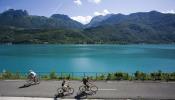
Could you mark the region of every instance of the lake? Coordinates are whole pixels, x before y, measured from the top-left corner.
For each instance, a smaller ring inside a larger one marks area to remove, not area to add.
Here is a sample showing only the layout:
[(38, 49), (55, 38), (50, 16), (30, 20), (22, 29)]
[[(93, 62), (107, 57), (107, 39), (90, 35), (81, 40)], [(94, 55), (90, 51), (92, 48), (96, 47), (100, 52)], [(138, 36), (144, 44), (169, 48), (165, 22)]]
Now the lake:
[(137, 70), (145, 72), (152, 72), (160, 70), (167, 72), (175, 72), (175, 45), (145, 45), (147, 44), (139, 45), (45, 45), (40, 44), (38, 45), (0, 45), (0, 71), (7, 70), (14, 72), (25, 72), (31, 69), (38, 72), (48, 72), (52, 71), (63, 72), (114, 72), (119, 71), (131, 73), (135, 72)]

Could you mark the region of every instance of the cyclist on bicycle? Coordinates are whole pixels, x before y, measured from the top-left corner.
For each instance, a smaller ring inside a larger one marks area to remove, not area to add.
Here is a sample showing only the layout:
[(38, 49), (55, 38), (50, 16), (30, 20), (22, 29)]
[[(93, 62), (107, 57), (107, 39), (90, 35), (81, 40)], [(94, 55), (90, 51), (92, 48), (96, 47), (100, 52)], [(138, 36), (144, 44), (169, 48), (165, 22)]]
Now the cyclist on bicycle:
[(89, 81), (89, 77), (84, 77), (82, 80), (83, 84), (87, 87), (88, 90), (90, 86), (88, 85), (90, 84)]
[(36, 78), (37, 74), (32, 70), (29, 70), (29, 76), (28, 74), (29, 79), (35, 82), (36, 82)]
[(67, 81), (65, 77), (62, 82), (62, 87), (65, 92), (66, 90), (66, 88), (69, 87), (68, 80)]

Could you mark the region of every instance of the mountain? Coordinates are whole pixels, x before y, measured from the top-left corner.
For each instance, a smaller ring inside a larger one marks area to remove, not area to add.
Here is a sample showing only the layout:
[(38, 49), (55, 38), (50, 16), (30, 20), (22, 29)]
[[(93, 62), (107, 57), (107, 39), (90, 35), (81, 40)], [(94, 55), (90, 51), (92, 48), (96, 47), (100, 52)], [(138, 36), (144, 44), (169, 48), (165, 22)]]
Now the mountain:
[(58, 14), (54, 14), (50, 17), (38, 16), (29, 15), (26, 10), (16, 10), (10, 9), (0, 14), (0, 43), (15, 43), (13, 44), (22, 43), (52, 43), (67, 44), (91, 43), (89, 44), (98, 43), (112, 43), (117, 44), (140, 43), (175, 43), (175, 14), (166, 14), (155, 11), (133, 13), (128, 15), (118, 14), (111, 14), (104, 16), (97, 16), (92, 19), (89, 24), (83, 25), (78, 22), (73, 20), (66, 15)]
[(99, 21), (95, 23), (88, 23), (92, 25), (92, 26), (85, 29), (86, 35), (90, 36), (94, 40), (103, 42), (105, 41), (117, 43), (119, 42), (126, 43), (168, 43), (175, 42), (175, 15), (173, 14), (164, 14), (156, 11), (152, 11), (150, 12), (145, 12), (135, 13), (128, 15), (116, 14), (112, 15), (106, 19), (104, 20)]
[(55, 27), (56, 25), (55, 29), (56, 27), (67, 28), (76, 28), (80, 29), (84, 27), (83, 26), (82, 24), (78, 22), (73, 20), (66, 15), (57, 14), (53, 14), (50, 18), (51, 20), (55, 21)]
[[(100, 20), (101, 16), (94, 17), (90, 23), (88, 24), (95, 24), (95, 26), (92, 25), (91, 27), (95, 27), (105, 25), (109, 24), (108, 25), (118, 24), (125, 23), (140, 23), (148, 25), (156, 25), (158, 23), (163, 23), (161, 24), (172, 22), (170, 23), (174, 23), (174, 17), (175, 15), (173, 14), (164, 14), (156, 11), (152, 11), (150, 12), (144, 12), (134, 13), (129, 15), (117, 14), (102, 16), (102, 17), (107, 19)], [(94, 19), (99, 20), (101, 21), (95, 21), (95, 22), (93, 21)]]
[(91, 19), (90, 23), (86, 25), (86, 28), (93, 27), (95, 27), (99, 25), (97, 24), (105, 20), (114, 14), (109, 14), (105, 16), (102, 15), (96, 16)]
[(68, 28), (80, 29), (84, 26), (82, 24), (73, 20), (66, 15), (56, 14), (53, 15), (49, 18), (42, 16), (33, 16), (28, 14), (26, 10), (18, 10), (10, 9), (0, 14), (0, 26), (3, 27), (20, 28), (34, 29), (37, 28), (52, 28), (50, 29), (57, 28)]

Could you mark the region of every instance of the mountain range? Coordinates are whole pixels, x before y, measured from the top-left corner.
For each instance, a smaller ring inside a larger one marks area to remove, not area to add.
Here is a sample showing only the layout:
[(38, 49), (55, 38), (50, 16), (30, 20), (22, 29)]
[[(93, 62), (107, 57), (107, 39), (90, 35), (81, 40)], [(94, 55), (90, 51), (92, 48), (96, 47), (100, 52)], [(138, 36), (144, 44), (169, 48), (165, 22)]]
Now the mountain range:
[(64, 44), (71, 43), (75, 44), (90, 43), (90, 44), (97, 43), (112, 43), (117, 44), (140, 43), (175, 43), (175, 14), (166, 14), (155, 11), (133, 13), (128, 15), (118, 14), (109, 14), (104, 16), (100, 15), (101, 16), (96, 16), (91, 20), (89, 24), (84, 25), (76, 21), (72, 20), (69, 16), (60, 14), (54, 14), (50, 17), (39, 16), (29, 15), (26, 10), (18, 10), (10, 9), (0, 14), (0, 43), (53, 43)]

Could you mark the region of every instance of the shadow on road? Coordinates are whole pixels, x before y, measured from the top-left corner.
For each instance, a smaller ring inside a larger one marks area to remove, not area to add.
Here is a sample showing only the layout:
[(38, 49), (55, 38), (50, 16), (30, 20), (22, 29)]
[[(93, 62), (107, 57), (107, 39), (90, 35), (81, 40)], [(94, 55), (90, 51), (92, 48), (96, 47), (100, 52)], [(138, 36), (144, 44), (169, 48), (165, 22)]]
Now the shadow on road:
[(73, 98), (78, 99), (82, 99), (85, 98), (83, 99), (87, 98), (87, 95), (89, 95), (85, 92), (80, 92), (82, 93), (79, 93)]
[(57, 98), (63, 98), (67, 96), (70, 96), (72, 94), (66, 94), (63, 93), (59, 94), (55, 94), (54, 100), (57, 100)]
[(27, 84), (29, 85), (25, 85), (18, 87), (21, 88), (26, 88), (32, 86), (32, 84)]
[(33, 85), (37, 85), (41, 83), (40, 82), (34, 83), (36, 82), (26, 82), (24, 85), (19, 87), (20, 88), (25, 88), (29, 87)]
[(77, 94), (74, 98), (79, 100), (80, 99), (86, 99), (88, 95), (92, 95), (96, 93), (92, 92), (87, 92), (89, 93), (85, 92), (81, 92)]
[[(85, 92), (79, 92), (81, 93), (77, 93), (77, 94), (74, 98), (78, 100), (82, 99), (86, 99), (87, 97), (88, 96), (96, 94), (93, 92), (87, 92), (89, 93)], [(60, 98), (64, 99), (66, 96), (70, 96), (72, 94), (55, 94), (54, 100), (59, 100)]]

